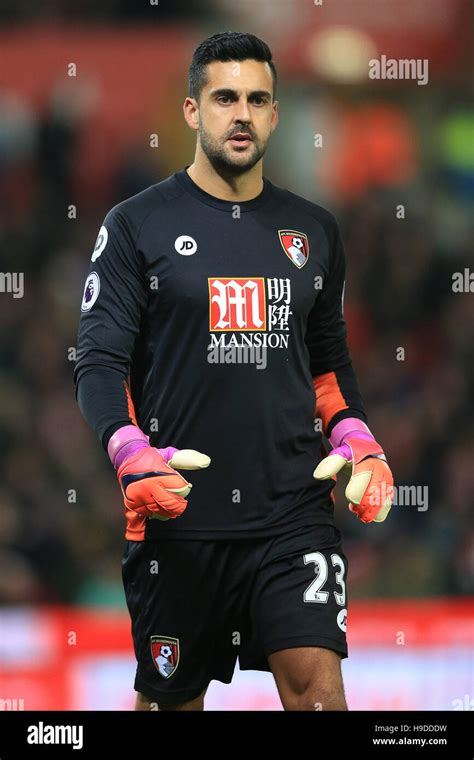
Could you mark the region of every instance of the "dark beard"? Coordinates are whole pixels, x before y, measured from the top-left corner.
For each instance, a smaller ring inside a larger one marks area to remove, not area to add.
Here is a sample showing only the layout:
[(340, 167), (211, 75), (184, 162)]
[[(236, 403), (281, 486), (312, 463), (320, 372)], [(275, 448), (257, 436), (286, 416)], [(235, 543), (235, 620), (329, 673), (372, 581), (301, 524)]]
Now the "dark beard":
[(247, 173), (261, 159), (264, 154), (266, 149), (266, 145), (259, 147), (255, 141), (256, 150), (245, 164), (234, 164), (225, 153), (223, 146), (217, 146), (209, 141), (204, 131), (200, 126), (199, 131), (201, 146), (206, 156), (213, 167), (218, 174), (224, 177), (235, 177)]

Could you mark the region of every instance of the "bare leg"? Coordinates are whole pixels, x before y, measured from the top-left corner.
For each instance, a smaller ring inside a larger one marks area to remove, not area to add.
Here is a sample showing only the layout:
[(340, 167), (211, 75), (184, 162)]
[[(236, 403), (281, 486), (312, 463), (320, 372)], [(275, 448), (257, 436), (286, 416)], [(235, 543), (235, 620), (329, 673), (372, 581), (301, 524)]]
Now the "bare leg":
[(278, 651), (268, 656), (268, 660), (274, 676), (284, 710), (331, 710), (344, 711), (348, 710), (344, 692), (341, 669), (341, 657), (334, 651), (320, 647), (301, 647)]

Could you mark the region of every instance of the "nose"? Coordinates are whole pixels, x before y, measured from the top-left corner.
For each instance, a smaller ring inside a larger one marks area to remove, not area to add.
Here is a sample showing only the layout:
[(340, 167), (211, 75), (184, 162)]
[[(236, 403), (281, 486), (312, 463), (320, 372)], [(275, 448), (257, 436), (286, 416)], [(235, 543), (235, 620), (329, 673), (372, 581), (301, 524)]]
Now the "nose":
[(234, 116), (234, 122), (240, 122), (243, 124), (248, 124), (251, 120), (250, 112), (247, 100), (246, 98), (239, 98), (236, 108)]

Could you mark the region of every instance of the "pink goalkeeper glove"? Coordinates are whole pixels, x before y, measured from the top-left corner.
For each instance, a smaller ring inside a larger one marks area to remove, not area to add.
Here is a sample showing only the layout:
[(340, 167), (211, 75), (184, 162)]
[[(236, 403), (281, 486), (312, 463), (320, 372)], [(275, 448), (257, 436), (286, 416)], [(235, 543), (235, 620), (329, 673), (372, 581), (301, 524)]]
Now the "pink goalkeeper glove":
[(335, 476), (339, 471), (344, 470), (351, 476), (345, 491), (345, 495), (349, 501), (348, 507), (364, 523), (384, 521), (390, 510), (393, 499), (393, 477), (382, 448), (375, 440), (366, 424), (357, 418), (347, 418), (336, 424), (329, 439), (333, 448), (329, 455), (320, 462), (312, 475), (317, 479), (325, 480)]
[(185, 498), (192, 488), (192, 484), (185, 480), (173, 467), (195, 470), (207, 467), (211, 461), (209, 457), (194, 450), (188, 449), (181, 450), (171, 446), (158, 449), (149, 445), (149, 438), (136, 425), (129, 425), (121, 428), (112, 435), (108, 444), (108, 454), (117, 472), (117, 476), (121, 487), (125, 506), (141, 515), (164, 520), (178, 517), (185, 509), (187, 505)]

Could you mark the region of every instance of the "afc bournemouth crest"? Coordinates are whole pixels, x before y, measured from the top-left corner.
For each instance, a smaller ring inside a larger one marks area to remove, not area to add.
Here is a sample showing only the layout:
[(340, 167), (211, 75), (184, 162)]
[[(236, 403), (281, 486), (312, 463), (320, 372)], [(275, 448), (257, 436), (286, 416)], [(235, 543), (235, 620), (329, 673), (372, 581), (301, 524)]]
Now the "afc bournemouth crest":
[(309, 252), (309, 244), (306, 234), (293, 230), (279, 230), (278, 232), (280, 241), (286, 254), (290, 259), (298, 268), (302, 268), (308, 260)]
[(151, 653), (154, 664), (162, 677), (166, 679), (170, 678), (177, 669), (179, 661), (179, 639), (161, 636), (151, 636)]

